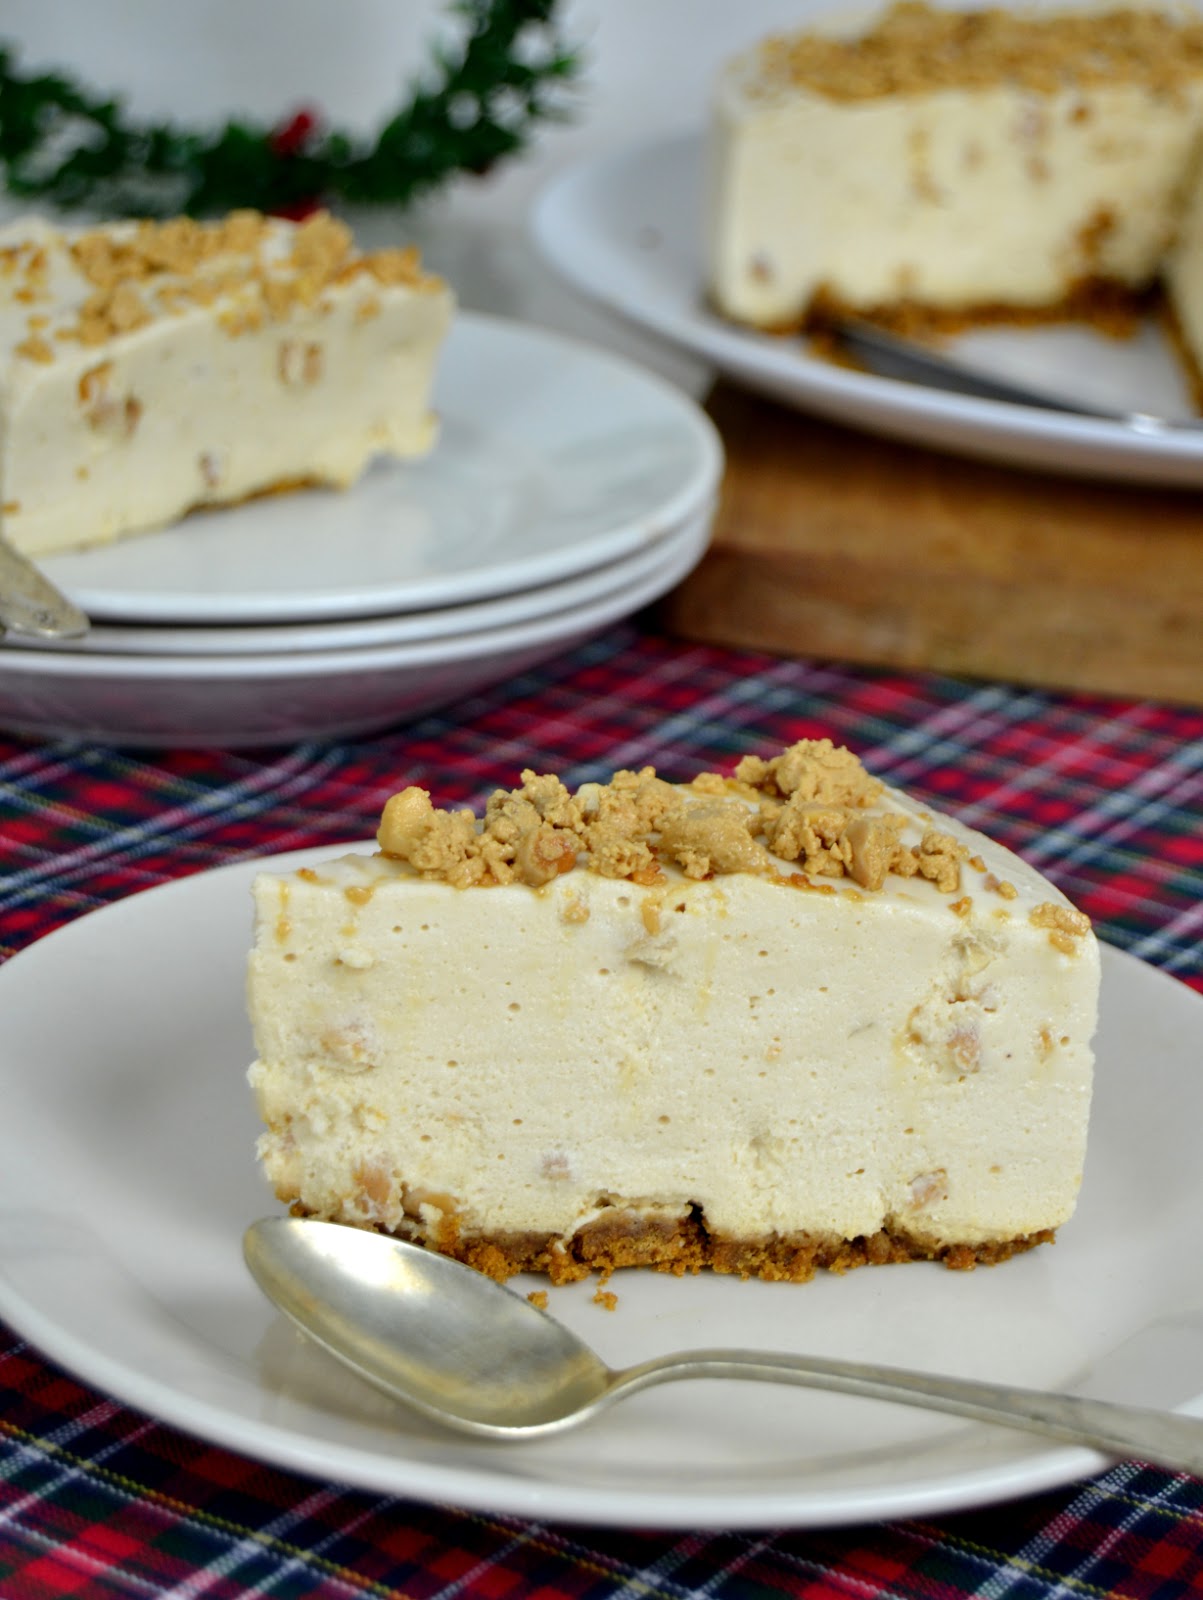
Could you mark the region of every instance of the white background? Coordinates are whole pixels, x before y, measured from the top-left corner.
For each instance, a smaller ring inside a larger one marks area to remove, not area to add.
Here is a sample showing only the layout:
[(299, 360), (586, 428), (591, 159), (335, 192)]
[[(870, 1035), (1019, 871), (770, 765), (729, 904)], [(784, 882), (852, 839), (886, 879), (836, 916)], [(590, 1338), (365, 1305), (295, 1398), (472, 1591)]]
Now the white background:
[[(449, 7), (440, 0), (5, 0), (0, 6), (0, 37), (16, 42), (23, 66), (62, 66), (84, 75), (96, 88), (122, 91), (140, 114), (204, 123), (236, 112), (275, 121), (301, 104), (317, 103), (337, 125), (367, 133), (400, 104), (413, 77), (429, 61), (429, 45), (448, 25)], [(558, 12), (563, 33), (581, 46), (588, 65), (580, 116), (571, 128), (545, 131), (532, 158), (493, 179), (461, 185), (454, 199), (478, 211), (502, 215), (528, 199), (542, 177), (585, 154), (644, 134), (701, 123), (715, 69), (723, 58), (767, 33), (799, 23), (820, 9), (814, 0), (563, 0)]]
[[(797, 25), (831, 6), (819, 0), (564, 0), (557, 13), (562, 33), (583, 52), (585, 69), (574, 97), (577, 109), (571, 124), (543, 127), (530, 152), (485, 178), (460, 179), (407, 215), (389, 209), (353, 219), (365, 243), (417, 238), (431, 264), (451, 278), (465, 305), (531, 319), (627, 351), (695, 390), (703, 380), (700, 368), (579, 301), (540, 266), (525, 237), (525, 219), (533, 197), (550, 176), (588, 155), (705, 123), (713, 76), (725, 58), (767, 34)], [(273, 123), (303, 105), (317, 106), (332, 125), (368, 134), (402, 104), (414, 79), (429, 63), (431, 42), (449, 27), (450, 10), (443, 0), (2, 0), (0, 38), (16, 47), (20, 68), (59, 68), (84, 79), (93, 90), (124, 95), (131, 116), (174, 119), (201, 128), (238, 114)], [(845, 0), (840, 14), (855, 17), (862, 9)]]

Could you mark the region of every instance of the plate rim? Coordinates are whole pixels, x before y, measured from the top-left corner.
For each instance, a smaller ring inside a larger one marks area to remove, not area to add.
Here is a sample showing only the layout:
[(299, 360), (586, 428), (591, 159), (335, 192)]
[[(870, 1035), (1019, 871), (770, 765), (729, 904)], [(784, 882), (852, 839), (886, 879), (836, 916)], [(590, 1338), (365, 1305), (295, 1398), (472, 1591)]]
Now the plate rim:
[[(520, 1477), (411, 1458), (398, 1475), (396, 1459), (320, 1440), (321, 1461), (314, 1461), (313, 1438), (272, 1422), (232, 1415), (218, 1404), (197, 1402), (155, 1377), (94, 1356), (83, 1337), (50, 1321), (14, 1288), (0, 1260), (0, 1312), (15, 1330), (82, 1381), (195, 1436), (313, 1478), (339, 1480), (372, 1491), (489, 1512), (572, 1521), (588, 1525), (681, 1528), (831, 1527), (895, 1517), (952, 1512), (1056, 1488), (1103, 1469), (1110, 1460), (1090, 1450), (1033, 1441), (1033, 1451), (1023, 1457), (957, 1474), (875, 1489), (766, 1493), (758, 1488), (735, 1501), (728, 1492), (671, 1492), (658, 1497), (595, 1486), (531, 1483)], [(97, 937), (98, 919), (153, 918), (173, 901), (184, 901), (202, 879), (219, 895), (245, 892), (255, 872), (291, 869), (366, 846), (363, 839), (347, 839), (285, 852), (244, 857), (126, 895), (75, 918), (17, 952), (0, 971), (0, 993), (35, 961), (55, 960), (64, 947)], [(1102, 945), (1104, 973), (1117, 964), (1145, 983), (1164, 984), (1195, 998), (1194, 992), (1170, 975), (1111, 945)], [(1197, 1408), (1197, 1396), (1176, 1409)]]
[[(287, 681), (300, 677), (455, 663), (575, 636), (581, 630), (609, 625), (628, 613), (629, 594), (662, 593), (664, 574), (678, 571), (688, 554), (693, 565), (704, 554), (714, 507), (708, 505), (686, 521), (663, 543), (661, 558), (627, 588), (621, 583), (566, 610), (555, 610), (516, 622), (477, 630), (462, 636), (453, 631), (430, 639), (373, 645), (273, 652), (185, 655), (129, 654), (41, 649), (0, 650), (0, 701), (6, 677), (82, 678), (94, 683), (98, 678), (187, 682), (223, 680)], [(634, 609), (651, 601), (647, 598), (637, 601)]]
[[(372, 647), (228, 656), (91, 655), (64, 651), (0, 650), (0, 726), (27, 740), (85, 739), (135, 748), (216, 745), (232, 748), (290, 745), (314, 739), (362, 737), (413, 721), (575, 650), (596, 634), (621, 623), (638, 607), (654, 604), (701, 561), (709, 539), (713, 506), (708, 506), (660, 552), (661, 560), (641, 577), (569, 610), (465, 636)], [(264, 688), (276, 685), (289, 691), (278, 698), (284, 710), (266, 715)]]
[[(671, 306), (660, 306), (616, 288), (600, 269), (588, 270), (585, 254), (565, 246), (564, 215), (598, 217), (586, 200), (592, 188), (616, 189), (618, 175), (674, 159), (696, 180), (704, 155), (706, 131), (696, 127), (656, 135), (580, 159), (549, 179), (537, 195), (529, 217), (530, 233), (544, 260), (579, 292), (778, 400), (831, 416), (834, 420), (964, 454), (1018, 462), (1015, 443), (1034, 453), (1020, 463), (1034, 470), (1075, 473), (1193, 488), (1203, 482), (1203, 431), (1145, 431), (1107, 419), (946, 392), (816, 360), (795, 344), (786, 360), (773, 336), (702, 317), (694, 303), (685, 304), (678, 284)], [(616, 257), (635, 260), (634, 250), (607, 234), (606, 245)]]

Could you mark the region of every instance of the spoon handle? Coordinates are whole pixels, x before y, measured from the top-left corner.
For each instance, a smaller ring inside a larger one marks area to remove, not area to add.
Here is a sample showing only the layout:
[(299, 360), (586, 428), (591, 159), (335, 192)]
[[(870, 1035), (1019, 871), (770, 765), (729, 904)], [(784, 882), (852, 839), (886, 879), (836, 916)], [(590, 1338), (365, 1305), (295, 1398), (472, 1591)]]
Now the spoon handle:
[(89, 618), (60, 592), (31, 561), (0, 534), (0, 634), (8, 632), (21, 636), (41, 638), (80, 638), (89, 631)]
[(1036, 1433), (1097, 1450), (1109, 1456), (1134, 1459), (1203, 1477), (1203, 1419), (1065, 1394), (1050, 1393), (973, 1380), (929, 1375), (883, 1366), (828, 1359), (738, 1350), (710, 1349), (659, 1358), (616, 1373), (606, 1400), (660, 1383), (690, 1378), (725, 1378), (785, 1383), (890, 1401)]
[(1144, 413), (1111, 410), (1022, 385), (963, 364), (915, 342), (858, 319), (844, 319), (835, 329), (838, 340), (874, 374), (973, 397), (1118, 423), (1144, 435), (1199, 432), (1203, 427), (1203, 419), (1196, 417), (1170, 418)]

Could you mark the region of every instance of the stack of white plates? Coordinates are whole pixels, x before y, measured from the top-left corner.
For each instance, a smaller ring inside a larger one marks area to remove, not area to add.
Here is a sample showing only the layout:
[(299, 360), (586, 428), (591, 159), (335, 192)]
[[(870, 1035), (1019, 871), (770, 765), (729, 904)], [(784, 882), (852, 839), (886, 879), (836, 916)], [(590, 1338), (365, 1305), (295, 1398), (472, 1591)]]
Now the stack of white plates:
[(351, 492), (308, 491), (191, 517), (172, 529), (42, 561), (45, 572), (94, 620), (90, 634), (78, 643), (26, 644), (7, 639), (0, 651), (0, 727), (34, 737), (84, 737), (116, 743), (248, 745), (363, 734), (501, 681), (570, 647), (667, 592), (695, 566), (707, 544), (722, 467), (721, 445), (707, 416), (678, 389), (613, 356), (528, 326), (462, 312), (445, 349), (435, 390), (442, 435), (433, 455), (418, 464), (377, 463)]

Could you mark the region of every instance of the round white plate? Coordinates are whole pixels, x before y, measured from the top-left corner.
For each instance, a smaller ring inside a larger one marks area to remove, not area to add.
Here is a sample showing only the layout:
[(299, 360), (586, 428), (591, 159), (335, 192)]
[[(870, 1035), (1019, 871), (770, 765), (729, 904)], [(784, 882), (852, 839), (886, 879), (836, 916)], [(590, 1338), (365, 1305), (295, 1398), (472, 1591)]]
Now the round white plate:
[(229, 748), (361, 735), (409, 719), (519, 673), (559, 653), (666, 593), (696, 565), (707, 545), (714, 506), (710, 504), (656, 548), (657, 560), (639, 577), (603, 595), (532, 620), (408, 643), (290, 653), (235, 653), (220, 655), (148, 655), (0, 649), (0, 727), (29, 738), (77, 738), (141, 746), (214, 745)]
[[(748, 1384), (679, 1384), (634, 1397), (579, 1433), (521, 1445), (473, 1441), (424, 1424), (310, 1347), (262, 1298), (241, 1264), (241, 1232), (254, 1217), (279, 1211), (254, 1162), (257, 1117), (244, 1076), (253, 1051), (242, 1007), (254, 860), (139, 894), (68, 925), (0, 968), (0, 1316), (84, 1381), (204, 1438), (302, 1472), (416, 1499), (534, 1517), (652, 1528), (815, 1525), (935, 1513), (1052, 1487), (1099, 1469), (1102, 1460), (1089, 1452), (875, 1402)], [(924, 1264), (866, 1270), (801, 1286), (628, 1271), (614, 1276), (615, 1312), (594, 1305), (592, 1282), (551, 1291), (551, 1308), (616, 1365), (677, 1348), (739, 1344), (873, 1360), (1195, 1410), (1203, 1383), (1203, 1277), (1197, 1263), (1203, 1188), (1197, 1148), (1203, 1105), (1198, 1053), (1203, 1008), (1197, 995), (1163, 974), (1107, 948), (1091, 1151), (1080, 1209), (1055, 1246), (967, 1275)], [(330, 849), (279, 858), (285, 868), (320, 860)]]
[(629, 363), (567, 338), (520, 324), (465, 311), (458, 314), (442, 356), (433, 394), (442, 434), (432, 455), (417, 463), (376, 462), (351, 491), (310, 490), (187, 517), (171, 528), (97, 548), (47, 557), (41, 563), (48, 575), (95, 619), (150, 623), (271, 623), (381, 615), (490, 598), (576, 575), (657, 541), (714, 495), (721, 472), (722, 450), (710, 419), (678, 389)]
[[(533, 214), (533, 235), (543, 255), (574, 287), (713, 363), (720, 371), (781, 401), (850, 425), (946, 450), (1046, 470), (1186, 487), (1203, 485), (1203, 432), (1146, 432), (1115, 422), (966, 397), (853, 371), (812, 356), (803, 339), (763, 335), (736, 327), (706, 309), (703, 265), (703, 140), (695, 135), (680, 135), (588, 161), (555, 179), (540, 197)], [(1110, 339), (1084, 328), (1061, 327), (1042, 330), (998, 330), (973, 334), (951, 344), (958, 357), (1003, 377), (1111, 408), (1182, 417), (1191, 414), (1184, 385), (1167, 344), (1152, 327), (1132, 341)]]
[[(212, 656), (359, 649), (466, 636), (480, 631), (536, 621), (593, 602), (640, 584), (695, 544), (700, 518), (696, 515), (656, 542), (575, 577), (504, 596), (463, 605), (344, 621), (216, 627), (202, 625), (157, 627), (134, 624), (94, 624), (87, 635), (78, 640), (48, 641), (5, 637), (4, 648), (95, 655)], [(707, 507), (701, 517), (713, 514)]]

